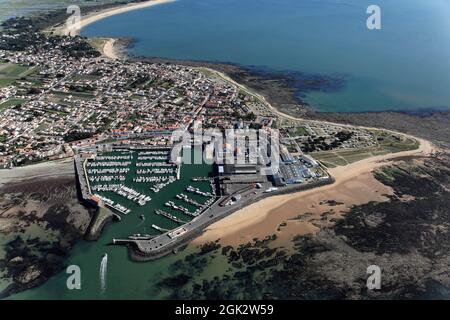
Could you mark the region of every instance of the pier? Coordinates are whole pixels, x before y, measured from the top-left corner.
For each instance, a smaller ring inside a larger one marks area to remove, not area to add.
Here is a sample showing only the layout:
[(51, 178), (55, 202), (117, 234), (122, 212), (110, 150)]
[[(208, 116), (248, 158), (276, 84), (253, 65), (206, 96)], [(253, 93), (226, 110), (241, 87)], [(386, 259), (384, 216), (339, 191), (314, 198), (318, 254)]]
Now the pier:
[(184, 194), (178, 194), (177, 193), (176, 198), (194, 206), (198, 208), (202, 208), (204, 205), (199, 203), (196, 201), (189, 198)]
[(175, 210), (177, 210), (187, 215), (194, 217), (198, 216), (199, 213), (198, 210), (194, 213), (191, 213), (187, 208), (180, 206), (176, 205), (174, 202), (170, 201), (169, 201), (165, 203), (165, 206), (170, 207)]
[(154, 224), (152, 224), (152, 228), (154, 228), (156, 230), (162, 232), (160, 233), (165, 233), (170, 231), (170, 230), (162, 228)]
[(197, 188), (190, 186), (189, 185), (186, 189), (187, 192), (196, 193), (194, 194), (200, 195), (206, 197), (214, 197), (214, 195), (212, 193), (208, 192), (204, 192)]
[(146, 234), (145, 235), (137, 234), (132, 235), (134, 236), (129, 236), (129, 239), (134, 240), (149, 240), (155, 237), (155, 236), (150, 235)]
[(186, 221), (184, 221), (175, 216), (171, 215), (171, 214), (166, 212), (162, 210), (157, 210), (154, 212), (158, 215), (159, 215), (163, 216), (175, 222), (182, 224), (186, 223)]
[(119, 204), (114, 204), (114, 205), (107, 203), (105, 203), (105, 206), (113, 210), (125, 215), (129, 214), (131, 211), (130, 209), (126, 208), (126, 207)]
[(212, 179), (208, 177), (193, 177), (191, 180), (194, 182), (202, 182), (209, 181)]
[(113, 244), (116, 245), (127, 244), (134, 243), (135, 240), (127, 239), (113, 239)]

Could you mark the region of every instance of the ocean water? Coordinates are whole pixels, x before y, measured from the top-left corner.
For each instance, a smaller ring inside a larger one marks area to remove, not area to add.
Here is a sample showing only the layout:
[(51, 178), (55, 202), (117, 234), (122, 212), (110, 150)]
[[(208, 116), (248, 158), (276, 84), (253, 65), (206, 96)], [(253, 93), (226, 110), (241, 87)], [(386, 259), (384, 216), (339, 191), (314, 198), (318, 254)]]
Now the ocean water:
[(375, 2), (364, 0), (179, 0), (176, 2), (129, 12), (99, 21), (83, 30), (85, 36), (133, 37), (137, 41), (129, 51), (132, 55), (194, 60), (229, 62), (275, 72), (288, 72), (292, 74), (329, 77), (338, 81), (339, 85), (325, 90), (307, 91), (298, 88), (305, 101), (320, 111), (349, 111), (414, 110), (423, 108), (450, 109), (450, 2), (446, 0), (379, 0), (375, 3), (381, 8), (382, 30), (370, 30), (366, 27), (367, 7)]

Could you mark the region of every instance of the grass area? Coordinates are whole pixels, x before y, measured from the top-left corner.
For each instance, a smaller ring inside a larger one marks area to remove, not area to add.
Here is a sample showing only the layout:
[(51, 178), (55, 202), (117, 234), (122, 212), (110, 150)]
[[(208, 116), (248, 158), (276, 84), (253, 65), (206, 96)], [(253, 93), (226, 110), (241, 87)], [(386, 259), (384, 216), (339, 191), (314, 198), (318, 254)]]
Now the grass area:
[(88, 93), (74, 92), (66, 92), (56, 91), (52, 91), (52, 94), (56, 97), (60, 97), (64, 98), (70, 96), (87, 100), (94, 98), (94, 96), (93, 95)]
[(70, 113), (68, 113), (64, 111), (58, 110), (46, 109), (45, 111), (48, 113), (56, 114), (60, 116), (66, 116)]
[(14, 99), (10, 99), (1, 104), (0, 105), (0, 111), (5, 108), (11, 107), (13, 106), (17, 106), (17, 105), (25, 103), (28, 100), (22, 99), (18, 99), (12, 98)]
[(14, 78), (9, 78), (1, 77), (0, 75), (0, 87), (5, 87), (10, 85), (14, 83), (17, 80)]
[(0, 87), (3, 87), (11, 85), (15, 82), (20, 79), (25, 79), (30, 82), (37, 81), (32, 79), (26, 79), (26, 78), (34, 75), (38, 72), (38, 68), (34, 67), (30, 68), (21, 65), (9, 63), (0, 63)]
[(396, 137), (386, 133), (377, 136), (382, 139), (377, 147), (369, 148), (364, 148), (352, 150), (332, 151), (317, 152), (310, 154), (316, 159), (322, 162), (326, 166), (330, 168), (338, 166), (342, 166), (365, 159), (370, 157), (405, 151), (414, 150), (419, 147), (419, 142), (413, 139), (402, 137)]
[(31, 67), (33, 68), (28, 68), (23, 72), (20, 74), (19, 75), (20, 78), (24, 78), (36, 75), (38, 73), (39, 69), (36, 67)]
[[(217, 75), (209, 69), (208, 68), (200, 67), (197, 69), (206, 76), (210, 77), (214, 77), (213, 76), (217, 77)], [(240, 90), (239, 92), (245, 92), (241, 90)]]
[(343, 166), (348, 164), (348, 163), (344, 158), (340, 157), (337, 153), (333, 152), (320, 152), (316, 153), (312, 153), (311, 155), (316, 159), (323, 163), (325, 166), (330, 167)]
[(351, 163), (359, 161), (373, 156), (370, 152), (362, 152), (360, 153), (351, 155), (343, 156), (342, 156), (345, 160), (347, 163)]
[(96, 50), (100, 52), (103, 52), (103, 47), (104, 49), (105, 43), (109, 40), (106, 38), (90, 38), (87, 40), (90, 45)]
[(44, 122), (45, 123), (42, 123), (33, 131), (37, 133), (43, 130), (46, 130), (49, 126), (49, 124), (48, 124)]
[(385, 141), (379, 144), (383, 147), (383, 148), (389, 152), (393, 153), (402, 151), (411, 150), (417, 149), (419, 146), (419, 142), (413, 139), (408, 138), (404, 139), (400, 141)]
[(0, 76), (9, 77), (18, 77), (23, 73), (29, 69), (27, 67), (16, 64), (12, 64), (8, 63), (0, 66)]
[(308, 136), (309, 134), (309, 133), (305, 127), (301, 126), (297, 127), (294, 128), (290, 129), (289, 128), (289, 132), (291, 136)]

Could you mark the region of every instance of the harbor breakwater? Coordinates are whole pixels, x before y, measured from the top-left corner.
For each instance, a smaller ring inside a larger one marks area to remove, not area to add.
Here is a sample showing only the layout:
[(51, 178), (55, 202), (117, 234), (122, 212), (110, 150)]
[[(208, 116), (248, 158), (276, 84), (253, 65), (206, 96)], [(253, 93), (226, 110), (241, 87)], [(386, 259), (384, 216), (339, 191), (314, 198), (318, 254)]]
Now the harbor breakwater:
[[(303, 191), (335, 183), (334, 177), (329, 177), (325, 179), (305, 185), (294, 185), (288, 186), (283, 189), (268, 193), (262, 193), (246, 201), (233, 206), (226, 210), (222, 211), (220, 215), (215, 216), (202, 222), (198, 227), (193, 229), (174, 239), (169, 243), (156, 249), (150, 250), (146, 247), (145, 242), (147, 241), (137, 240), (131, 240), (126, 243), (130, 259), (142, 262), (155, 260), (163, 257), (183, 247), (191, 241), (203, 234), (207, 227), (240, 210), (252, 204), (272, 196), (294, 193)], [(167, 237), (167, 233), (152, 239), (156, 241), (161, 237)], [(208, 210), (204, 215), (209, 214)]]

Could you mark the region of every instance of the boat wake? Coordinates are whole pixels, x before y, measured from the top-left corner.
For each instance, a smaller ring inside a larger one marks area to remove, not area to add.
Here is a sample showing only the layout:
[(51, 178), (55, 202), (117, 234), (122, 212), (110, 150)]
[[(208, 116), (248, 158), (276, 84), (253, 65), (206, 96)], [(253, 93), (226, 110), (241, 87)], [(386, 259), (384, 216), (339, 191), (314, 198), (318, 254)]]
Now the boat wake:
[(106, 288), (106, 280), (107, 268), (108, 260), (108, 256), (105, 252), (105, 254), (102, 259), (100, 266), (100, 278), (101, 292), (104, 292)]

